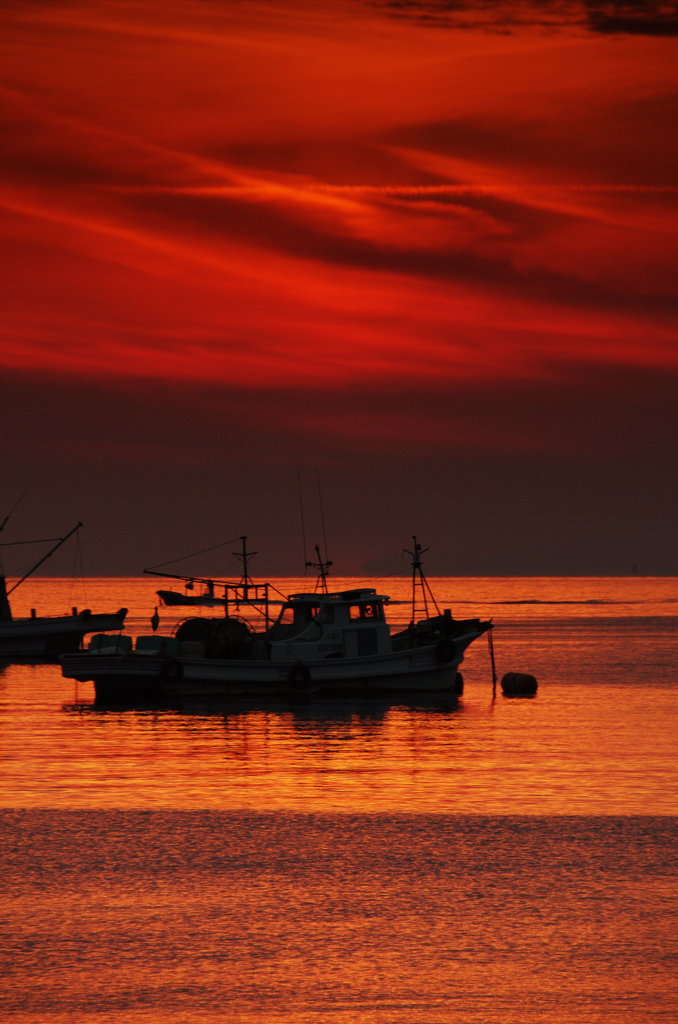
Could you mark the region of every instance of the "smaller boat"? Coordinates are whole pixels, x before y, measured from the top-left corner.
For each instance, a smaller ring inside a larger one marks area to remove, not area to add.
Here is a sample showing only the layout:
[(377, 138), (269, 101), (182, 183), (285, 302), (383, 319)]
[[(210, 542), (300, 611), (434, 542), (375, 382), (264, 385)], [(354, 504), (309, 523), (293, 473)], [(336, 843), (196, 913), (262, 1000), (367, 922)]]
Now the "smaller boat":
[[(180, 606), (224, 606), (227, 601), (226, 597), (218, 597), (214, 591), (214, 581), (207, 580), (203, 592), (197, 594), (181, 593), (177, 591), (161, 589), (156, 592), (162, 604), (169, 607)], [(186, 589), (192, 589), (195, 582), (194, 578), (187, 578)]]
[[(182, 556), (170, 562), (144, 569), (144, 573), (184, 582), (184, 593), (174, 590), (162, 589), (155, 591), (161, 603), (167, 607), (184, 606), (218, 606), (225, 607), (228, 603), (228, 596), (224, 587), (228, 585), (214, 580), (193, 575), (181, 575), (174, 572), (164, 571), (165, 567), (189, 559), (193, 559), (198, 555), (202, 555), (207, 551), (213, 551), (224, 546), (232, 541), (226, 541), (190, 555)], [(222, 596), (218, 596), (214, 590), (218, 584), (222, 589)], [(202, 590), (198, 593), (193, 593), (196, 584), (201, 584)]]
[[(127, 609), (122, 608), (114, 612), (95, 613), (88, 609), (80, 610), (73, 608), (71, 614), (58, 616), (38, 616), (33, 608), (29, 617), (14, 617), (9, 600), (10, 594), (15, 590), (64, 543), (83, 526), (79, 523), (57, 542), (47, 554), (42, 557), (15, 583), (8, 590), (6, 576), (0, 571), (0, 659), (35, 659), (56, 661), (62, 654), (76, 651), (80, 648), (85, 636), (91, 633), (100, 634), (110, 631), (118, 631), (123, 628)], [(8, 516), (0, 526), (0, 533), (6, 524)], [(0, 546), (13, 546), (11, 541)], [(38, 543), (25, 541), (16, 543)]]
[[(433, 693), (459, 694), (461, 682), (458, 669), (470, 644), (491, 628), (491, 623), (475, 619), (456, 620), (449, 609), (440, 611), (426, 583), (421, 564), (422, 549), (414, 537), (412, 618), (407, 628), (392, 632), (385, 615), (390, 598), (368, 586), (331, 593), (326, 588), (326, 572), (321, 573), (321, 587), (313, 592), (290, 594), (281, 601), (271, 599), (271, 583), (255, 584), (247, 574), (247, 553), (243, 536), (244, 575), (239, 583), (221, 582), (227, 602), (221, 618), (187, 618), (178, 624), (172, 635), (93, 637), (88, 650), (61, 657), (62, 675), (81, 681), (93, 681), (97, 702), (110, 703), (159, 702), (197, 698), (228, 699), (313, 696), (360, 697), (384, 694), (415, 695)], [(418, 587), (425, 614), (424, 618), (415, 621), (415, 595)], [(275, 619), (270, 612), (272, 605), (281, 605)], [(428, 615), (428, 600), (432, 601), (435, 614)]]

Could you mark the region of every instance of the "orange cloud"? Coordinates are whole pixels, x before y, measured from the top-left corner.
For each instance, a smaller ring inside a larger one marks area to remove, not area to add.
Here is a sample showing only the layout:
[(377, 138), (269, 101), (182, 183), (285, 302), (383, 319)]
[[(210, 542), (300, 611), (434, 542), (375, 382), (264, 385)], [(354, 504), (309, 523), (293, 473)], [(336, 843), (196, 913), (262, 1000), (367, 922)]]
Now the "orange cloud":
[(666, 39), (615, 40), (529, 30), (509, 36), (404, 24), (364, 5), (190, 5), (121, 4), (86, 10), (62, 4), (13, 5), (2, 14), (7, 176), (0, 189), (1, 237), (10, 256), (4, 269), (5, 311), (0, 360), (5, 367), (39, 366), (47, 372), (216, 381), (238, 386), (343, 388), (363, 381), (389, 388), (474, 380), (551, 378), (569, 361), (676, 368), (670, 267), (675, 265), (675, 197), (666, 145), (674, 58)]

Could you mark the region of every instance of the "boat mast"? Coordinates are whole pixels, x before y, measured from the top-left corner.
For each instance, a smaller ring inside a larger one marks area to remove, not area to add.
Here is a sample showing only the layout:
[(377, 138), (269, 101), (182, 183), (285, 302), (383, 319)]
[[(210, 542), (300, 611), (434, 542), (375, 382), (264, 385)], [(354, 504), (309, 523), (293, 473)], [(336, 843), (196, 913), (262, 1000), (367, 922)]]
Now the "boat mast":
[[(239, 583), (235, 588), (235, 598), (236, 606), (241, 599), (244, 603), (258, 604), (262, 599), (259, 592), (263, 591), (264, 616), (267, 630), (270, 622), (269, 605), (269, 583), (255, 584), (248, 571), (248, 560), (255, 556), (257, 552), (247, 552), (247, 536), (241, 536), (242, 548), (241, 552), (232, 552), (233, 556), (242, 559), (242, 575)], [(228, 588), (225, 588), (225, 615), (228, 616)], [(250, 599), (250, 590), (254, 591), (254, 596)]]
[[(6, 581), (2, 564), (0, 564), (0, 622), (12, 621), (12, 616), (11, 607), (8, 600)], [(7, 514), (0, 525), (0, 534), (3, 531), (11, 515)]]
[(421, 555), (427, 551), (418, 542), (416, 536), (412, 536), (414, 550), (404, 549), (412, 558), (412, 592), (411, 625), (415, 623), (417, 603), (417, 592), (419, 591), (420, 599), (423, 605), (425, 619), (429, 617), (428, 606), (429, 599), (439, 616), (440, 611), (424, 574), (421, 559)]
[(318, 562), (306, 561), (306, 566), (318, 570), (318, 575), (315, 587), (314, 592), (328, 593), (327, 578), (329, 574), (329, 568), (333, 564), (331, 560), (323, 560), (321, 556), (320, 547), (316, 543), (315, 550)]
[(248, 572), (248, 559), (255, 556), (258, 552), (247, 552), (247, 536), (241, 536), (242, 548), (242, 552), (232, 552), (233, 556), (242, 559), (242, 576), (239, 584), (242, 588), (244, 602), (249, 600), (249, 588), (255, 585)]

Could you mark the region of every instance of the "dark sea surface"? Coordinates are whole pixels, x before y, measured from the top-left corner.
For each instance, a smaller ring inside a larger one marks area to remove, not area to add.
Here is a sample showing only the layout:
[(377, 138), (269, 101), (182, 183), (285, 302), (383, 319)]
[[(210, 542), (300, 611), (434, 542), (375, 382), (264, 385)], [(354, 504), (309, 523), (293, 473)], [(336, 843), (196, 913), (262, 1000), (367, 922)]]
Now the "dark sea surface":
[[(55, 665), (0, 666), (0, 840), (1, 856), (0, 1019), (25, 1024), (327, 1022), (378, 1024), (570, 1024), (676, 1022), (676, 938), (678, 579), (633, 577), (602, 579), (431, 579), (438, 602), (460, 617), (493, 618), (497, 672), (530, 671), (540, 680), (535, 699), (508, 699), (494, 688), (486, 638), (472, 646), (462, 667), (466, 687), (458, 705), (442, 697), (416, 704), (309, 702), (274, 708), (96, 709), (91, 685), (64, 680)], [(14, 614), (63, 612), (74, 605), (98, 610), (129, 606), (128, 632), (148, 633), (157, 582), (147, 579), (86, 580), (75, 590), (63, 580), (32, 580)], [(390, 609), (393, 622), (409, 620), (407, 580), (378, 580), (378, 589), (404, 602)], [(308, 588), (309, 580), (277, 581), (285, 593)], [(161, 629), (177, 620), (163, 608)], [(359, 581), (335, 580), (337, 590)]]

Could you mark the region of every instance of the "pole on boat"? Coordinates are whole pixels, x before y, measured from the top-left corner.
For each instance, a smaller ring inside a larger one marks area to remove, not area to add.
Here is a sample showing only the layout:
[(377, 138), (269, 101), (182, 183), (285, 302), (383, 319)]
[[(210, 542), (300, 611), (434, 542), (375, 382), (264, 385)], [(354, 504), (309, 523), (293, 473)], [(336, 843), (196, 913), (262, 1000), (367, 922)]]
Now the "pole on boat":
[(493, 626), (491, 623), (487, 631), (488, 639), (488, 645), (490, 654), (492, 673), (493, 695), (494, 697), (496, 694), (496, 686), (497, 680), (496, 673), (494, 649), (493, 638)]
[(421, 559), (421, 555), (429, 549), (424, 549), (417, 541), (416, 535), (412, 536), (414, 550), (404, 549), (412, 558), (412, 598), (411, 623), (414, 624), (416, 613), (416, 593), (418, 584), (421, 591), (425, 618), (429, 618), (428, 607), (428, 599), (430, 599), (438, 615), (440, 614), (440, 610), (435, 599), (424, 574)]
[[(269, 583), (255, 584), (248, 572), (248, 559), (255, 556), (257, 552), (247, 552), (247, 536), (243, 534), (240, 538), (242, 545), (242, 551), (238, 553), (233, 552), (234, 556), (240, 558), (243, 564), (241, 582), (234, 588), (236, 608), (238, 608), (240, 601), (250, 604), (256, 604), (261, 602), (260, 594), (263, 589), (264, 615), (267, 631), (269, 627), (270, 613)], [(228, 618), (228, 595), (229, 587), (225, 586), (225, 614)], [(250, 591), (253, 591), (254, 596), (250, 598)], [(242, 592), (242, 597), (238, 592), (239, 587)]]
[(247, 541), (247, 536), (241, 536), (240, 539), (242, 543), (242, 550), (240, 553), (232, 552), (233, 555), (241, 559), (243, 564), (241, 581), (240, 582), (243, 592), (243, 601), (249, 601), (249, 587), (254, 584), (248, 573), (248, 559), (258, 553), (256, 552), (248, 552), (246, 543)]
[(315, 544), (315, 550), (318, 562), (307, 561), (305, 566), (310, 567), (318, 570), (318, 575), (315, 587), (314, 592), (328, 593), (327, 578), (329, 574), (329, 569), (333, 564), (331, 560), (327, 560), (323, 561), (321, 554), (319, 545)]
[[(321, 523), (325, 556), (326, 562), (328, 558), (328, 549), (323, 500), (320, 482), (320, 477), (319, 470), (316, 468), (316, 476)], [(318, 555), (320, 558), (320, 554), (318, 550)], [(329, 561), (327, 565), (331, 564)]]
[[(411, 598), (412, 602), (411, 613), (411, 623), (414, 623), (416, 611), (416, 591), (418, 575), (422, 573), (421, 555), (428, 549), (424, 549), (417, 541), (416, 535), (413, 535), (413, 551), (405, 550), (412, 558), (412, 587)], [(422, 587), (422, 593), (424, 604), (425, 617), (428, 617), (428, 613), (425, 590)]]

